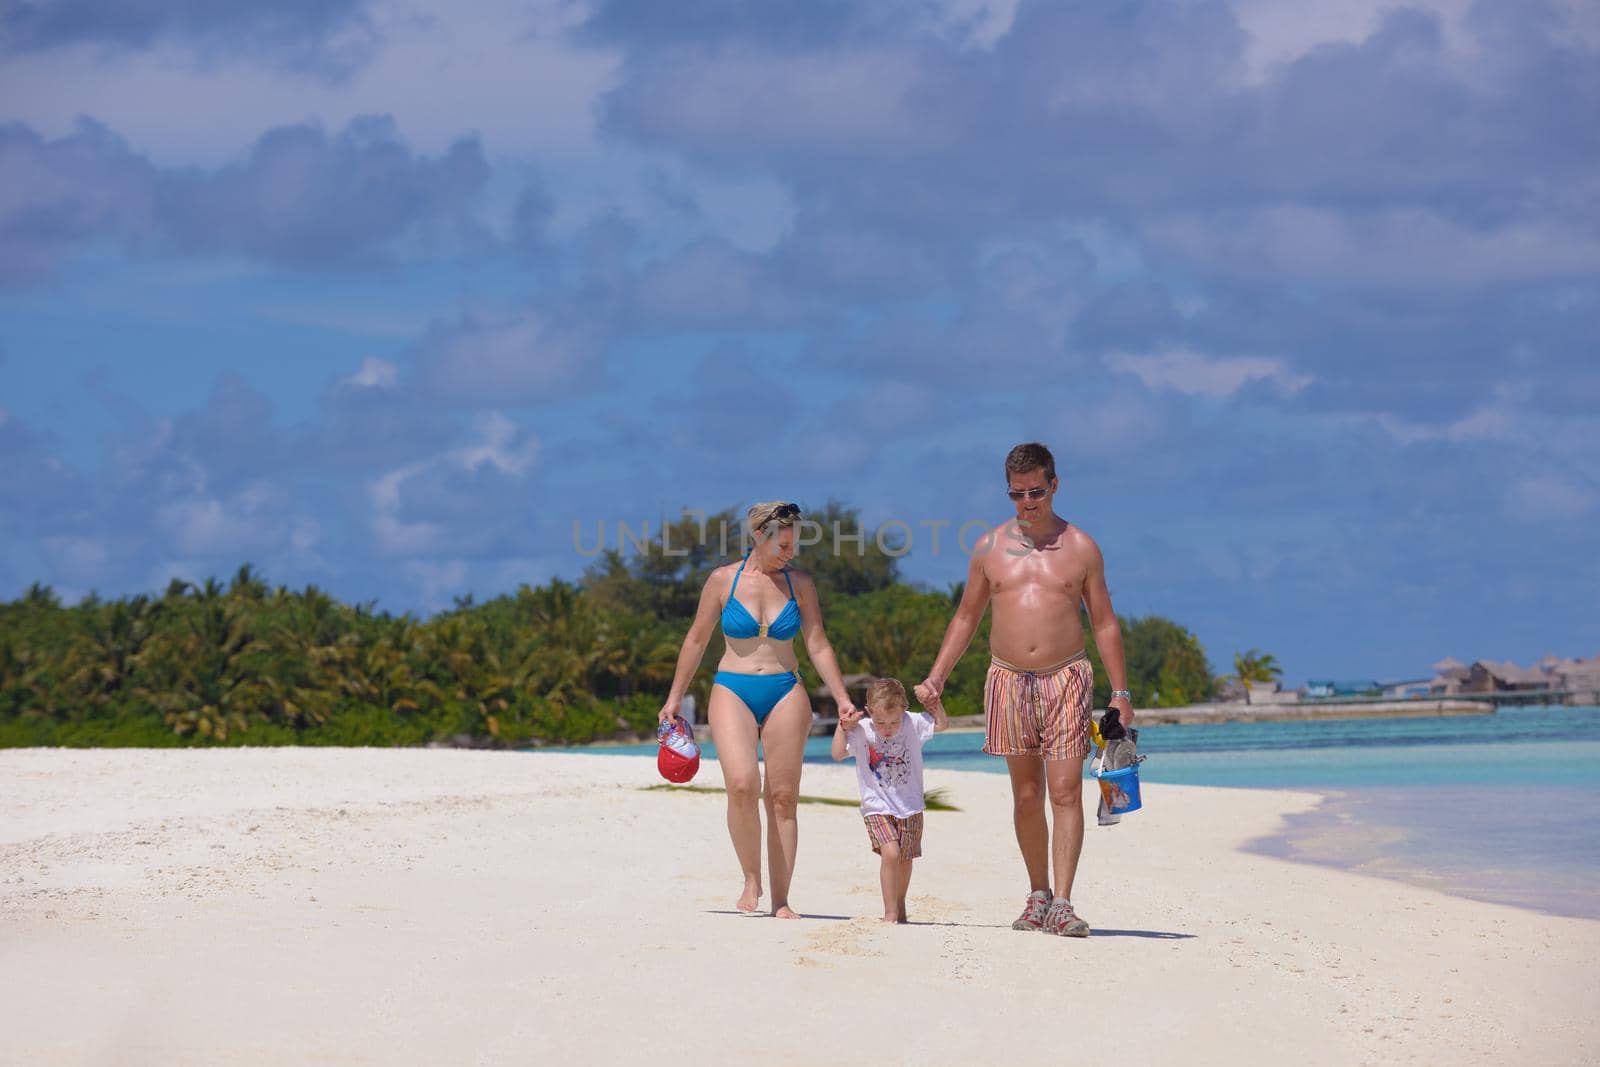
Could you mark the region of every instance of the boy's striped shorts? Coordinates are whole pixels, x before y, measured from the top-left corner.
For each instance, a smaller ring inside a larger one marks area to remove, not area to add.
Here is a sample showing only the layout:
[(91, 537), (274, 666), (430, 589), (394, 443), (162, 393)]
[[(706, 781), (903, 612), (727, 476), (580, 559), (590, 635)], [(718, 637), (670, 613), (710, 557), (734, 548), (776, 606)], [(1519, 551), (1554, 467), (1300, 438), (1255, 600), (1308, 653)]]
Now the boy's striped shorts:
[(880, 854), (884, 843), (897, 846), (903, 859), (912, 859), (920, 857), (924, 813), (918, 812), (909, 816), (901, 817), (884, 814), (863, 815), (873, 852)]

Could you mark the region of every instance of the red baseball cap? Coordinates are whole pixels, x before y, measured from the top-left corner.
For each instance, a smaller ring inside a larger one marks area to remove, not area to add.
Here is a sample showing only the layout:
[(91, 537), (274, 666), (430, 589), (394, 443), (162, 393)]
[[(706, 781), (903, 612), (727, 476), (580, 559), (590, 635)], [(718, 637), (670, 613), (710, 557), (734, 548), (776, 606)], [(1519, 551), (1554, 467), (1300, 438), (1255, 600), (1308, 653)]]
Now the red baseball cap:
[(660, 773), (667, 781), (680, 784), (688, 782), (693, 779), (699, 769), (700, 757), (698, 753), (688, 757), (684, 756), (667, 745), (663, 744), (659, 746), (657, 766)]
[(700, 760), (699, 747), (694, 738), (693, 727), (680, 716), (675, 716), (671, 722), (663, 725), (658, 729), (658, 770), (663, 777), (670, 782), (681, 784), (690, 781), (698, 771)]

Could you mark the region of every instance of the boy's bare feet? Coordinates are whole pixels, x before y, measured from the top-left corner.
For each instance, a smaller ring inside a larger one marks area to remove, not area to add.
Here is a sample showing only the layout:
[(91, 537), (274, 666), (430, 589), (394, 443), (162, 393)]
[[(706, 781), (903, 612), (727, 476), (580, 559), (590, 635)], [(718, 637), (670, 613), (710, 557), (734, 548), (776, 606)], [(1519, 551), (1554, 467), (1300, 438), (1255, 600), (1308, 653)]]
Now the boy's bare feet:
[(759, 902), (762, 892), (762, 886), (759, 878), (747, 879), (744, 889), (736, 903), (737, 910), (748, 913), (753, 913), (758, 910)]
[(784, 919), (798, 919), (802, 917), (786, 905), (774, 909), (772, 913), (773, 917)]

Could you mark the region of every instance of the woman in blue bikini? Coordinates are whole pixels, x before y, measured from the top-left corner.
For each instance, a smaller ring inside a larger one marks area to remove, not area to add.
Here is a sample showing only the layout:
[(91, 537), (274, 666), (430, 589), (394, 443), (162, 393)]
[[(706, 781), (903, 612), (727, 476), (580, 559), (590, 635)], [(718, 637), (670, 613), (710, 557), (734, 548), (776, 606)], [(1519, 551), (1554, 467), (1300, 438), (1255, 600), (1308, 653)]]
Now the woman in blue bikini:
[[(787, 901), (797, 850), (797, 805), (804, 747), (813, 721), (810, 700), (799, 673), (792, 638), (802, 636), (813, 664), (842, 709), (853, 709), (823, 627), (817, 592), (810, 577), (787, 566), (794, 556), (799, 508), (791, 503), (767, 502), (750, 507), (746, 520), (755, 545), (742, 561), (713, 570), (703, 588), (697, 613), (681, 648), (672, 687), (659, 715), (663, 722), (678, 714), (681, 700), (719, 623), (727, 643), (710, 695), (708, 716), (728, 797), (728, 829), (744, 875), (744, 887), (735, 907), (744, 912), (756, 912), (762, 892), (760, 857), (762, 831), (758, 798), (764, 798), (768, 825), (767, 841), (772, 916), (798, 919)], [(765, 789), (762, 784), (757, 754), (759, 742), (765, 761)]]

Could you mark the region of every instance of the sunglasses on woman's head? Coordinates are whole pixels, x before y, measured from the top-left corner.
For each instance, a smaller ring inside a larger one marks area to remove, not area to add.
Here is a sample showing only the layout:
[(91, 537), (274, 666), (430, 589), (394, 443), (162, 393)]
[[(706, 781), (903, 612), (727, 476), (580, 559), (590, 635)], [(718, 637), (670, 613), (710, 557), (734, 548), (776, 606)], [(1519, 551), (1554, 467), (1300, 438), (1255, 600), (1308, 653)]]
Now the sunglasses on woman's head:
[(1050, 491), (1046, 486), (1023, 490), (1008, 490), (1007, 494), (1010, 499), (1014, 501), (1043, 499)]
[(790, 518), (794, 518), (800, 516), (800, 510), (796, 504), (792, 503), (784, 503), (777, 506), (773, 512), (771, 518), (780, 520)]

